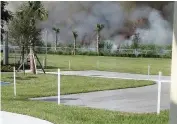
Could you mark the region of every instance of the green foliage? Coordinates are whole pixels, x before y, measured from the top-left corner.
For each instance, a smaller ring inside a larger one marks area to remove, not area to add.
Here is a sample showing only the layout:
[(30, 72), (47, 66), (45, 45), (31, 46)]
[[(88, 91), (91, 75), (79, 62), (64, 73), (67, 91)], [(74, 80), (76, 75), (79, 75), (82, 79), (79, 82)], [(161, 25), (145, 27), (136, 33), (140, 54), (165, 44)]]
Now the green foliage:
[(134, 49), (138, 49), (140, 44), (140, 40), (139, 33), (136, 33), (134, 36), (133, 40), (131, 41), (133, 41), (131, 47)]
[(56, 34), (59, 34), (60, 33), (60, 29), (58, 28), (53, 27), (52, 30), (55, 31)]
[(74, 38), (75, 40), (78, 36), (78, 35), (77, 31), (72, 31)]
[(105, 56), (111, 56), (112, 55), (111, 52), (113, 45), (110, 41), (102, 41), (101, 43), (100, 41), (99, 48), (100, 55)]
[(13, 72), (13, 66), (9, 65), (1, 65), (1, 72)]
[(11, 20), (13, 16), (12, 17), (12, 12), (8, 10), (5, 8), (8, 4), (9, 3), (5, 1), (1, 1), (1, 41), (3, 41), (3, 34), (5, 33), (4, 26), (5, 22), (8, 23), (9, 21), (10, 20)]
[[(160, 46), (153, 44), (145, 44), (147, 45), (140, 44), (138, 48), (138, 49), (140, 53), (137, 57), (154, 58), (171, 58), (171, 46)], [(106, 41), (102, 41), (99, 47), (100, 54), (99, 55), (102, 56), (110, 56), (127, 57), (136, 57), (136, 56), (133, 52), (132, 46), (127, 45), (121, 46), (120, 50), (112, 50), (113, 44), (110, 42)], [(62, 47), (64, 48), (61, 47), (59, 51), (58, 49), (57, 52), (53, 51), (47, 52), (50, 54), (68, 55), (72, 55), (73, 44), (68, 44), (68, 46), (64, 46), (67, 48)], [(97, 52), (95, 51), (84, 51), (80, 48), (82, 48), (81, 45), (79, 49), (79, 46), (76, 50), (77, 55), (81, 55), (96, 56), (98, 55)], [(165, 52), (161, 52), (164, 50), (163, 49), (168, 51)], [(122, 49), (124, 50), (121, 50)]]
[[(48, 15), (48, 14), (43, 6), (40, 1), (33, 1), (31, 2), (26, 2), (19, 7), (15, 14), (15, 16), (11, 23), (10, 22), (9, 28), (10, 32), (10, 36), (12, 39), (11, 41), (15, 44), (19, 45), (20, 46), (24, 45), (26, 46), (31, 45), (33, 46), (41, 44), (37, 42), (41, 42), (41, 29), (38, 27), (37, 26), (39, 21), (41, 21), (45, 20)], [(21, 37), (21, 41), (20, 39)]]
[(103, 24), (97, 24), (96, 27), (96, 31), (99, 32), (102, 30), (103, 30), (104, 26)]
[(10, 18), (11, 20), (13, 16), (12, 17), (12, 12), (10, 11), (5, 8), (8, 4), (9, 3), (5, 1), (1, 1), (1, 21), (9, 22)]

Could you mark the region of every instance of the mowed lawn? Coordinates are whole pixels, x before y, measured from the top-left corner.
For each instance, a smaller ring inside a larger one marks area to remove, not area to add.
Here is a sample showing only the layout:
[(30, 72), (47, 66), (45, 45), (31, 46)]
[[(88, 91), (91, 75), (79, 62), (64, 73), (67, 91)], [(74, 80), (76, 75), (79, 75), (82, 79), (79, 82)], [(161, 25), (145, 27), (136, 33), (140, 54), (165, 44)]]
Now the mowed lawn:
[[(170, 75), (171, 71), (171, 59), (161, 58), (139, 58), (123, 57), (119, 57), (99, 56), (94, 56), (78, 55), (74, 56), (70, 55), (61, 55), (51, 54), (47, 54), (47, 66), (46, 70), (49, 71), (56, 71), (57, 68), (60, 68), (62, 70), (69, 70), (69, 60), (70, 62), (70, 70), (91, 70), (110, 71), (126, 73), (146, 74), (147, 74), (148, 70), (148, 65), (150, 65), (150, 74), (155, 75), (157, 75), (159, 71), (162, 71), (163, 75)], [(13, 53), (11, 53), (9, 58), (10, 63), (14, 63), (16, 60), (16, 64), (19, 59), (19, 55), (18, 55), (15, 60), (15, 54)], [(45, 58), (45, 54), (38, 54), (41, 64), (43, 64), (44, 58)]]
[[(35, 97), (57, 95), (57, 79), (56, 75), (43, 75), (45, 74), (35, 75), (28, 74), (24, 75), (19, 73), (17, 75), (17, 97), (13, 99), (13, 84), (1, 87), (2, 92), (1, 93), (2, 97), (1, 98), (2, 111), (7, 111), (30, 115), (36, 117), (47, 120), (56, 124), (167, 124), (169, 119), (168, 111), (162, 111), (158, 117), (155, 113), (153, 114), (135, 114), (131, 113), (115, 112), (106, 110), (94, 109), (82, 107), (61, 105), (56, 105), (58, 104), (52, 102), (36, 101), (29, 101), (28, 98)], [(135, 87), (149, 85), (153, 84), (153, 82), (147, 81), (139, 81), (125, 80), (115, 79), (93, 78), (87, 77), (65, 76), (61, 76), (61, 94), (77, 93), (82, 92), (87, 92), (99, 90), (114, 89), (118, 89), (131, 87)], [(2, 81), (13, 82), (12, 73), (2, 73), (1, 79)]]
[[(68, 70), (69, 68), (69, 60), (70, 62), (70, 69), (73, 70), (92, 70), (111, 71), (127, 73), (130, 73), (147, 74), (148, 66), (149, 65), (151, 66), (150, 70), (150, 74), (157, 75), (159, 71), (162, 71), (163, 75), (170, 75), (171, 71), (171, 59), (159, 58), (138, 58), (120, 57), (116, 57), (96, 56), (83, 56), (79, 55), (73, 56), (60, 55), (56, 55), (48, 54), (47, 57), (47, 66), (49, 66), (48, 69), (49, 67), (51, 71), (57, 68), (59, 68), (63, 70)], [(44, 55), (39, 55), (40, 57), (41, 63), (44, 59)]]

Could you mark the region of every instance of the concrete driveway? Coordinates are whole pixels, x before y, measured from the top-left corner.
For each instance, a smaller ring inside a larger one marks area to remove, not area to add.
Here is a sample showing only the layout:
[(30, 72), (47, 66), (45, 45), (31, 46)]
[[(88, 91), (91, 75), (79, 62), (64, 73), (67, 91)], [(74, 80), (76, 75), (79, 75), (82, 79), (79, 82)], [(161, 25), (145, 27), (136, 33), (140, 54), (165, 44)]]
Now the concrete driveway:
[[(157, 104), (157, 84), (154, 85), (136, 88), (132, 88), (116, 90), (102, 91), (86, 93), (75, 94), (69, 95), (62, 95), (61, 98), (61, 103), (67, 105), (72, 105), (89, 107), (102, 109), (113, 110), (117, 111), (128, 112), (145, 113), (156, 112)], [(166, 82), (162, 83), (161, 102), (161, 110), (169, 109), (170, 105), (170, 98), (169, 91), (170, 83), (164, 83)], [(31, 100), (40, 100), (44, 101), (57, 102), (57, 96), (53, 96), (51, 97), (34, 98)]]
[[(157, 84), (154, 85), (136, 88), (132, 88), (115, 90), (102, 91), (86, 93), (75, 94), (69, 95), (65, 95), (61, 96), (61, 103), (67, 105), (73, 105), (89, 107), (102, 109), (113, 110), (117, 111), (128, 112), (145, 113), (156, 112), (157, 106)], [(155, 82), (158, 83), (158, 75), (153, 75), (147, 76), (149, 75), (135, 74), (126, 73), (112, 72), (91, 70), (90, 70), (88, 71), (63, 71), (62, 70), (61, 75), (67, 75), (86, 76), (91, 77), (112, 78), (126, 79), (141, 80), (150, 80)], [(169, 94), (170, 88), (170, 76), (162, 76), (161, 80), (162, 84), (161, 101), (161, 110), (169, 109), (170, 107), (170, 92)], [(53, 102), (57, 102), (57, 96), (53, 96), (51, 97), (32, 98), (32, 100), (40, 100)], [(58, 74), (55, 72), (46, 72), (49, 74)]]
[[(112, 78), (127, 79), (142, 80), (147, 80), (158, 81), (158, 75), (148, 75), (150, 76), (141, 74), (121, 73), (117, 72), (99, 71), (93, 70), (88, 70), (86, 71), (61, 71), (61, 75), (71, 75), (82, 76), (95, 77), (108, 78)], [(162, 82), (170, 82), (170, 76), (162, 76), (162, 79), (161, 77)], [(45, 72), (48, 74), (57, 74), (57, 72)], [(39, 71), (39, 73), (44, 73), (40, 71)]]

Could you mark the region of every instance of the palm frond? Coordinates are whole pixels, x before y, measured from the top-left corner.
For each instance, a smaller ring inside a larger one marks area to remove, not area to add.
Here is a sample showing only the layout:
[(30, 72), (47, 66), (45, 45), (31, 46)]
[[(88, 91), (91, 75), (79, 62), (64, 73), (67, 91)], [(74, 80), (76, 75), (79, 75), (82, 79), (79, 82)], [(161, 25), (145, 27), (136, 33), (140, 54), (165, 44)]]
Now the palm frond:
[(52, 30), (56, 31), (54, 32), (58, 34), (59, 32), (60, 34), (60, 29), (58, 28), (53, 27)]
[(77, 31), (72, 31), (74, 38), (77, 38), (78, 36), (78, 35)]

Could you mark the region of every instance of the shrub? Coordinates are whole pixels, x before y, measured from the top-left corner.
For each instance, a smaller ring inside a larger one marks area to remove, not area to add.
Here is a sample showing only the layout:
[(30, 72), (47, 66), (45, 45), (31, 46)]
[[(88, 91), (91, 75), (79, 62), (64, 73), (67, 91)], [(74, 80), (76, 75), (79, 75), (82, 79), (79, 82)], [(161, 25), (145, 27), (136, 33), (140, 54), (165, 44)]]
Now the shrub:
[(9, 65), (1, 65), (1, 72), (13, 72), (13, 66)]
[[(113, 51), (112, 49), (113, 45), (111, 41), (104, 41), (99, 44), (100, 45), (99, 52), (99, 56), (111, 56), (128, 57), (138, 57), (153, 58), (157, 58), (161, 57), (166, 58), (171, 58), (171, 45), (163, 46), (161, 46), (153, 44), (139, 44), (137, 49), (140, 53), (139, 52), (138, 56), (135, 55), (134, 50), (132, 45), (128, 45), (128, 44), (121, 45), (120, 49), (124, 49), (122, 51), (116, 50)], [(48, 54), (66, 55), (72, 55), (72, 51), (73, 49), (71, 44), (65, 47), (61, 47), (55, 51), (50, 49), (48, 52)], [(93, 56), (97, 56), (97, 52), (96, 51), (85, 48), (79, 48), (82, 46), (78, 46), (76, 50), (76, 55), (84, 55)], [(170, 51), (165, 51), (168, 50)]]

